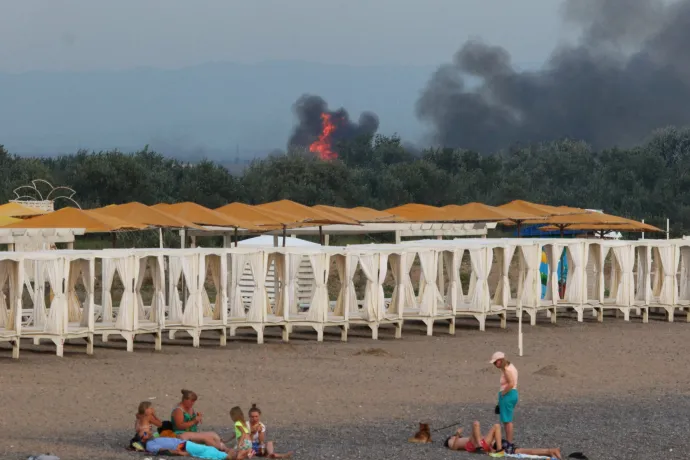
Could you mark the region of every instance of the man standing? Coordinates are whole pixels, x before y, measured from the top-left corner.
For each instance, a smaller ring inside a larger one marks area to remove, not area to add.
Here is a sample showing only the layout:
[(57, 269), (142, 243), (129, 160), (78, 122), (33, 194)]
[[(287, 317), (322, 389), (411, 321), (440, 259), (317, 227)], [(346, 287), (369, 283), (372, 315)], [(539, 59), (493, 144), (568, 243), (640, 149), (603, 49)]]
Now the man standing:
[(503, 352), (498, 351), (493, 354), (490, 362), (501, 372), (500, 381), (500, 390), (498, 394), (498, 402), (500, 421), (504, 426), (507, 444), (506, 452), (514, 449), (513, 442), (513, 425), (514, 409), (518, 403), (519, 397), (517, 388), (518, 380), (518, 372), (515, 366), (509, 362)]

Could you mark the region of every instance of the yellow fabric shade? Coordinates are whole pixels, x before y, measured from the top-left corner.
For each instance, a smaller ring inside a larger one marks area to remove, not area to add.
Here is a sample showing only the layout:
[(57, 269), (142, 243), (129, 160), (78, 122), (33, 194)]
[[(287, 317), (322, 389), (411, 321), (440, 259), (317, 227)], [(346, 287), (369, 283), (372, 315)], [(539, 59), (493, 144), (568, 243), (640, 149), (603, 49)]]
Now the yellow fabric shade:
[(282, 218), (277, 215), (247, 204), (238, 202), (234, 202), (218, 208), (215, 211), (227, 216), (250, 222), (254, 225), (270, 228), (279, 228), (285, 225), (289, 225), (292, 221), (288, 218)]
[(623, 220), (619, 223), (598, 224), (594, 223), (587, 224), (587, 223), (564, 225), (547, 225), (539, 229), (549, 231), (558, 230), (562, 227), (565, 229), (579, 231), (615, 231), (638, 232), (664, 232), (657, 227), (644, 223), (628, 219), (619, 218)]
[(127, 222), (117, 218), (75, 208), (67, 207), (50, 213), (13, 223), (7, 226), (7, 228), (84, 228), (87, 233), (110, 232), (122, 230), (139, 230), (144, 229), (148, 226), (142, 224)]
[(496, 222), (506, 220), (520, 220), (537, 218), (537, 216), (516, 210), (508, 209), (504, 209), (483, 204), (481, 203), (474, 202), (463, 205), (450, 205), (440, 208), (459, 222)]
[(182, 202), (184, 203), (166, 204), (161, 203), (151, 207), (161, 210), (174, 216), (194, 223), (200, 225), (227, 227), (235, 227), (253, 230), (259, 230), (259, 227), (249, 222), (226, 215), (213, 210), (191, 202)]
[(272, 213), (276, 213), (276, 218), (290, 219), (295, 224), (328, 225), (338, 224), (353, 225), (360, 225), (359, 221), (322, 210), (317, 210), (289, 200), (282, 200), (255, 206), (261, 210), (266, 210)]
[(18, 222), (20, 222), (23, 220), (17, 218), (6, 216), (1, 216), (0, 214), (0, 227), (4, 226)]
[(323, 205), (316, 205), (311, 208), (314, 209), (330, 213), (362, 222), (405, 222), (403, 218), (394, 215), (387, 212), (365, 207), (347, 208)]
[(415, 222), (450, 222), (454, 221), (453, 217), (449, 215), (446, 211), (440, 208), (421, 204), (412, 203), (384, 210), (387, 212), (403, 218), (408, 221)]
[(25, 217), (36, 216), (46, 214), (46, 212), (39, 209), (29, 207), (22, 205), (18, 203), (12, 202), (0, 205), (0, 216), (13, 217)]
[(190, 228), (201, 229), (201, 227), (191, 222), (175, 216), (162, 210), (147, 206), (141, 203), (134, 202), (118, 205), (112, 205), (100, 208), (89, 210), (92, 212), (107, 216), (115, 217), (130, 222), (159, 227), (174, 228)]

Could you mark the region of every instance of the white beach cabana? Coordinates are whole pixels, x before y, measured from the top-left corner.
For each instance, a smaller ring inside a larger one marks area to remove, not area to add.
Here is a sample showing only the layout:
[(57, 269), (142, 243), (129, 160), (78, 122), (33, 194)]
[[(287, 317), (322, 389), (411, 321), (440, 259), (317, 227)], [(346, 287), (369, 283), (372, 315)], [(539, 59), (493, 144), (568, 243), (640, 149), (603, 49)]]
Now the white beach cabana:
[[(624, 319), (628, 322), (632, 308), (644, 311), (644, 317), (643, 321), (647, 321), (647, 300), (638, 301), (647, 297), (648, 275), (648, 251), (644, 243), (639, 245), (633, 242), (610, 240), (587, 240), (585, 255), (586, 270), (584, 275), (586, 298), (586, 303), (593, 308), (593, 313), (599, 321), (603, 321), (605, 310), (615, 310), (616, 314), (623, 313)], [(637, 275), (634, 274), (637, 266)]]
[[(127, 351), (133, 351), (135, 336), (140, 335), (154, 335), (156, 351), (161, 348), (162, 317), (157, 310), (160, 304), (162, 285), (162, 257), (156, 249), (135, 250), (131, 249), (110, 249), (96, 252), (96, 279), (101, 288), (96, 290), (96, 298), (93, 317), (93, 330), (95, 335), (101, 335), (103, 342), (108, 342), (109, 335), (118, 335), (125, 339)], [(149, 306), (143, 303), (143, 283), (148, 275), (152, 281), (151, 300)]]
[(19, 359), (20, 344), (22, 301), (22, 297), (24, 281), (24, 262), (21, 254), (9, 252), (0, 252), (0, 341), (5, 342), (10, 342), (12, 346), (12, 358)]
[[(239, 241), (238, 247), (230, 249), (226, 253), (228, 295), (227, 324), (231, 336), (235, 336), (239, 328), (252, 328), (257, 334), (257, 343), (263, 343), (265, 327), (281, 327), (283, 341), (288, 341), (290, 328), (286, 319), (284, 302), (280, 294), (289, 277), (287, 273), (286, 254), (278, 250), (278, 237), (263, 235)], [(302, 259), (291, 282), (295, 287), (297, 304), (309, 301), (313, 295), (313, 271), (308, 260)], [(285, 242), (286, 248), (320, 248), (320, 245), (302, 239), (286, 237)], [(280, 247), (284, 239), (280, 238)]]
[[(406, 297), (410, 298), (409, 289), (405, 284), (409, 278), (409, 270), (405, 271), (408, 255), (407, 250), (399, 245), (350, 245), (345, 248), (345, 258), (342, 263), (344, 268), (338, 272), (346, 274), (341, 279), (341, 284), (347, 282), (346, 290), (341, 292), (342, 298), (337, 299), (344, 305), (344, 312), (350, 325), (363, 325), (369, 327), (372, 333), (372, 339), (377, 340), (380, 326), (386, 324), (395, 326), (395, 338), (401, 338), (403, 319), (403, 310)], [(394, 286), (390, 298), (386, 298), (384, 286), (389, 272)], [(364, 281), (363, 295), (358, 295), (355, 284), (355, 278), (358, 274)]]
[[(93, 333), (89, 328), (89, 313), (93, 311), (93, 300), (87, 288), (83, 290), (84, 299), (80, 300), (74, 286), (78, 279), (86, 279), (84, 286), (91, 285), (92, 279), (94, 254), (89, 251), (42, 251), (38, 252), (19, 253), (23, 259), (24, 277), (24, 291), (27, 297), (22, 299), (22, 321), (20, 337), (31, 338), (36, 346), (43, 340), (50, 340), (55, 344), (57, 356), (63, 356), (65, 340), (80, 338), (85, 339), (87, 346), (87, 354), (93, 354)], [(85, 278), (80, 275), (85, 271)]]
[[(194, 347), (200, 347), (201, 331), (214, 330), (219, 332), (221, 345), (226, 345), (227, 309), (222, 307), (228, 303), (226, 250), (221, 248), (195, 248), (176, 251), (167, 255), (168, 271), (168, 298), (167, 315), (164, 320), (164, 328), (169, 331), (170, 339), (174, 339), (175, 333), (182, 330), (192, 337)], [(212, 301), (209, 294), (215, 296)]]

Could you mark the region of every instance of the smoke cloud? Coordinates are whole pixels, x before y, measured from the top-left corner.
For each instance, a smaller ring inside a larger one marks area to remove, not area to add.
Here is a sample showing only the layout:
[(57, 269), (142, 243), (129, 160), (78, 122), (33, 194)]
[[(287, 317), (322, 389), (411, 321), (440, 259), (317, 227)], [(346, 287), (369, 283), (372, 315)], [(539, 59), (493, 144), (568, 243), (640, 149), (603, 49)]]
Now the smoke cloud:
[(335, 144), (339, 141), (353, 139), (363, 135), (370, 136), (375, 134), (379, 126), (379, 120), (376, 114), (369, 112), (364, 112), (360, 115), (358, 123), (351, 121), (348, 113), (343, 107), (334, 111), (329, 111), (327, 102), (321, 96), (306, 94), (298, 99), (293, 106), (293, 110), (298, 120), (298, 124), (295, 128), (288, 142), (288, 149), (292, 146), (308, 147), (317, 140), (323, 129), (321, 114), (327, 113), (331, 115), (331, 120), (336, 126), (331, 138)]
[[(431, 125), (433, 142), (448, 147), (462, 147), (488, 153), (519, 143), (546, 141), (567, 137), (585, 140), (595, 147), (628, 146), (641, 141), (655, 129), (671, 125), (690, 125), (690, 0), (566, 0), (563, 9), (564, 22), (579, 27), (583, 33), (576, 43), (556, 49), (539, 71), (517, 71), (511, 63), (511, 56), (504, 48), (470, 40), (456, 54), (452, 62), (439, 68), (431, 78), (417, 103), (416, 112), (419, 119)], [(468, 88), (468, 77), (480, 82)]]

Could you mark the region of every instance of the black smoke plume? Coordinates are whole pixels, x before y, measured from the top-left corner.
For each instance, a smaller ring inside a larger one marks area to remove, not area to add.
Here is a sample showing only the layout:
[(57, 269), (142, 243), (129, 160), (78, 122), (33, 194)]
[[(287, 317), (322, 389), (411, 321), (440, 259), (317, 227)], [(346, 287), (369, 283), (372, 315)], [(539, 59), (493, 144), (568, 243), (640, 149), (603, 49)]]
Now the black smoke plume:
[(295, 128), (288, 142), (288, 147), (293, 146), (308, 147), (318, 138), (322, 131), (322, 113), (329, 113), (336, 128), (331, 140), (335, 142), (352, 139), (362, 136), (373, 136), (379, 128), (379, 120), (376, 114), (369, 112), (363, 112), (356, 123), (350, 120), (348, 112), (343, 108), (332, 111), (328, 111), (328, 105), (324, 99), (316, 95), (304, 94), (293, 104), (293, 110), (298, 119), (298, 124)]
[[(505, 49), (470, 40), (456, 53), (452, 63), (440, 67), (432, 77), (417, 103), (416, 111), (419, 118), (431, 126), (433, 142), (444, 146), (469, 148), (488, 153), (519, 143), (546, 141), (567, 137), (585, 140), (596, 148), (614, 146), (629, 146), (642, 140), (659, 127), (690, 124), (690, 0), (567, 0), (563, 5), (564, 21), (580, 28), (583, 33), (577, 43), (556, 48), (539, 71), (518, 71), (513, 67), (509, 53)], [(468, 76), (479, 80), (479, 86), (468, 87)]]

